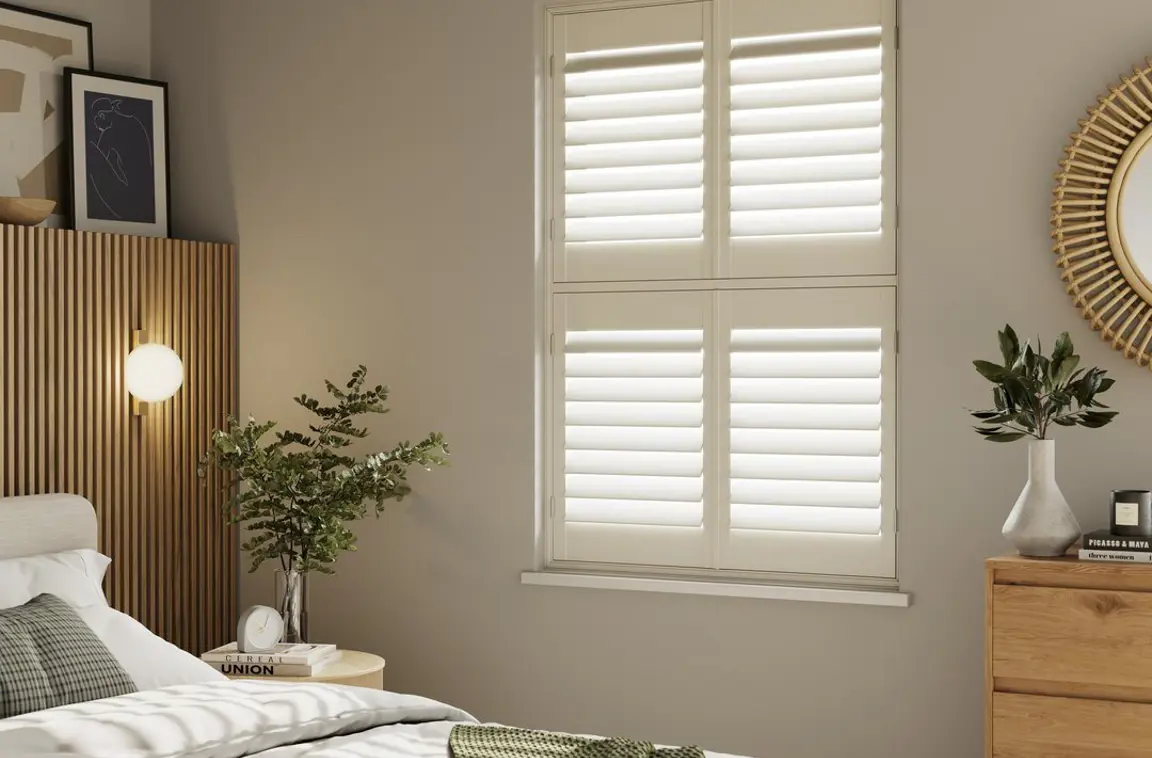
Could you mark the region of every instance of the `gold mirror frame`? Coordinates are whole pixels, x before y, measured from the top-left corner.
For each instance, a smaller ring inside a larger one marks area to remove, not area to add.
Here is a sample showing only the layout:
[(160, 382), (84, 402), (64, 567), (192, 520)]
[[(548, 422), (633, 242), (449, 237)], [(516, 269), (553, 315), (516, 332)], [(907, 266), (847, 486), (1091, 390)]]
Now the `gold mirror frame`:
[(1077, 308), (1106, 341), (1140, 365), (1152, 368), (1152, 284), (1133, 262), (1125, 243), (1120, 218), (1124, 181), (1138, 156), (1152, 141), (1152, 60), (1147, 60), (1097, 101), (1066, 148), (1054, 193), (1052, 224), (1058, 265), (1062, 270), (1061, 277)]

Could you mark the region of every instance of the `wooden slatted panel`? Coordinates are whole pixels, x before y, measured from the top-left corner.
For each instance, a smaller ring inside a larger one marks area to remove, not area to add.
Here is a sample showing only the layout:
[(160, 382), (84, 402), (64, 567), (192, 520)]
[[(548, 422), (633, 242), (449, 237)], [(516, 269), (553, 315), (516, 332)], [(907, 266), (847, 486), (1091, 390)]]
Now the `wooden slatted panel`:
[[(236, 252), (233, 246), (0, 225), (0, 496), (61, 492), (81, 494), (93, 502), (98, 514), (102, 550), (115, 558), (105, 586), (111, 603), (180, 647), (198, 653), (232, 639), (236, 599), (236, 534), (223, 522), (219, 477), (213, 476), (205, 487), (196, 476), (196, 462), (207, 445), (210, 431), (236, 410)], [(171, 346), (185, 362), (185, 384), (172, 400), (151, 406), (148, 415), (135, 418), (122, 372), (135, 328), (148, 330), (151, 340)]]

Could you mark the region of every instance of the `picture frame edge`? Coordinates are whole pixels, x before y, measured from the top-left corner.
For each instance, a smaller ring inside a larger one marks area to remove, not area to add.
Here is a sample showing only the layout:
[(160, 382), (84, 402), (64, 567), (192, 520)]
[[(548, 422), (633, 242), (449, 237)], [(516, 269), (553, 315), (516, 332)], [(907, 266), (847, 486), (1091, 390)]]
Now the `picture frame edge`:
[(162, 238), (172, 239), (171, 147), (170, 143), (169, 82), (128, 75), (65, 67), (65, 97), (66, 117), (68, 121), (68, 154), (69, 182), (73, 196), (70, 212), (70, 221), (72, 229), (79, 231), (77, 224), (78, 219), (76, 197), (76, 174), (72, 153), (76, 123), (72, 115), (73, 88), (76, 76), (87, 76), (91, 78), (158, 87), (161, 93), (163, 117), (164, 145), (164, 202), (165, 220)]
[(73, 81), (74, 75), (78, 70), (73, 67), (65, 67), (63, 74), (63, 114), (65, 121), (65, 133), (62, 142), (65, 164), (67, 166), (69, 193), (68, 222), (70, 228), (77, 231), (77, 196), (74, 148), (76, 124), (73, 114)]

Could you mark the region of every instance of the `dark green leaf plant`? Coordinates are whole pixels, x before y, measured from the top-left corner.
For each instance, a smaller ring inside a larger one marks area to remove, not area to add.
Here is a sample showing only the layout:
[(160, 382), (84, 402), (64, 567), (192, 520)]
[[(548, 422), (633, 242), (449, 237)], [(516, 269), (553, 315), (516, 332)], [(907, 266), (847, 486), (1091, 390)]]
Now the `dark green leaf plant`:
[(361, 416), (387, 413), (388, 387), (365, 388), (367, 369), (361, 364), (342, 389), (326, 380), (329, 404), (303, 394), (293, 400), (316, 416), (307, 434), (289, 430), (273, 432), (277, 422), (258, 422), (251, 417), (243, 424), (230, 417), (225, 430), (213, 430), (210, 447), (198, 466), (203, 479), (212, 466), (226, 474), (228, 498), (225, 515), (231, 522), (245, 525), (248, 536), (241, 546), (249, 555), (253, 572), (265, 561), (277, 559), (284, 571), (334, 573), (332, 566), (342, 552), (356, 550), (356, 536), (349, 525), (373, 512), (379, 517), (388, 501), (400, 501), (411, 491), (406, 476), (410, 466), (429, 468), (447, 464), (448, 448), (441, 434), (432, 433), (419, 443), (401, 442), (390, 450), (356, 457), (346, 449), (370, 433), (356, 422)]
[(1105, 376), (1106, 371), (1096, 368), (1079, 368), (1080, 361), (1067, 332), (1059, 334), (1050, 357), (1044, 355), (1038, 339), (1035, 350), (1030, 341), (1022, 345), (1010, 324), (998, 333), (1002, 364), (978, 359), (973, 362), (978, 373), (993, 384), (994, 409), (969, 412), (980, 423), (973, 428), (988, 441), (1011, 442), (1025, 437), (1046, 440), (1054, 426), (1100, 428), (1111, 422), (1117, 414), (1096, 398), (1113, 387), (1114, 380)]

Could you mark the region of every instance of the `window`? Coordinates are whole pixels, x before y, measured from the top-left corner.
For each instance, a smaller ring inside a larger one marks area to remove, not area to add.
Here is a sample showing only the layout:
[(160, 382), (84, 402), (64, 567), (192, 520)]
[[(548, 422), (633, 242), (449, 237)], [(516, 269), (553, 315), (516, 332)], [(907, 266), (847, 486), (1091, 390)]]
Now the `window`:
[(557, 6), (547, 12), (549, 69), (546, 112), (547, 256), (544, 281), (549, 351), (545, 395), (549, 564), (565, 568), (887, 585), (896, 577), (895, 427), (896, 373), (895, 0), (729, 0), (623, 3)]

